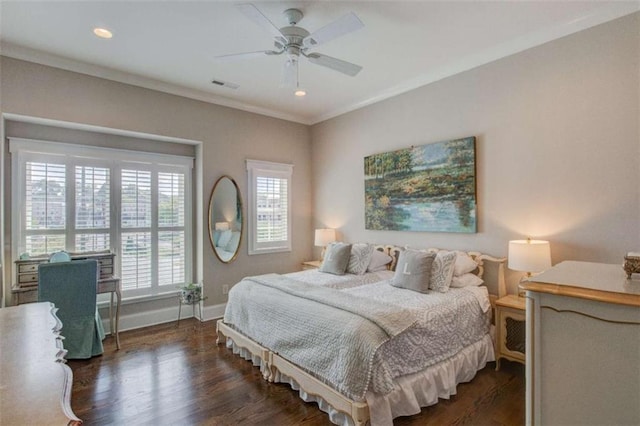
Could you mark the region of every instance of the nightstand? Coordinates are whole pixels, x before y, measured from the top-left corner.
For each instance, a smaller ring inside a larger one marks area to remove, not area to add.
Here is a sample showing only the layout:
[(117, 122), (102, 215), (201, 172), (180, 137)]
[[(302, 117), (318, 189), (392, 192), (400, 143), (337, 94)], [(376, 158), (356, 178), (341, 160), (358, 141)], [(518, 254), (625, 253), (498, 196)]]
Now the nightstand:
[(322, 262), (319, 260), (315, 260), (311, 261), (307, 261), (302, 263), (302, 270), (316, 269), (319, 268)]
[(514, 295), (508, 295), (496, 301), (496, 372), (500, 367), (500, 360), (503, 358), (525, 364), (526, 320), (525, 305), (525, 298)]

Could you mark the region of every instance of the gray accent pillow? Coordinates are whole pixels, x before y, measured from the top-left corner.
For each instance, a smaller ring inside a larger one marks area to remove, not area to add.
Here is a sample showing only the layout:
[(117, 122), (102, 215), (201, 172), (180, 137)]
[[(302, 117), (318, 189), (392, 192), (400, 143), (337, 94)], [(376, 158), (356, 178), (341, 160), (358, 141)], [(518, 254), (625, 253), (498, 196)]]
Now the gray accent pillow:
[(370, 262), (374, 250), (374, 246), (369, 244), (363, 243), (357, 243), (352, 245), (351, 250), (350, 256), (346, 272), (352, 274), (361, 275), (365, 273)]
[(334, 242), (329, 244), (326, 249), (325, 255), (322, 263), (318, 271), (339, 275), (344, 275), (349, 262), (349, 260), (351, 253), (351, 244), (347, 244), (338, 242)]
[(433, 269), (431, 279), (430, 288), (438, 291), (444, 293), (448, 291), (452, 281), (454, 272), (457, 253), (454, 251), (449, 252), (443, 251), (438, 252), (433, 264)]
[(402, 288), (424, 293), (428, 291), (431, 278), (432, 265), (436, 257), (436, 253), (430, 253), (422, 251), (412, 250), (404, 250), (400, 253), (393, 279), (391, 281), (391, 285)]

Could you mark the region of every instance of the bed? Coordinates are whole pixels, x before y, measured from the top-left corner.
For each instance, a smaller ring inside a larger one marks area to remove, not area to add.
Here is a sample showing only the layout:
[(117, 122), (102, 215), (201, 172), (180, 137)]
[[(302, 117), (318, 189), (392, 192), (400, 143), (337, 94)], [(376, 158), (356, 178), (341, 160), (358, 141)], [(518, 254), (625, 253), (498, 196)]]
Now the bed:
[[(335, 276), (317, 271), (306, 271), (282, 275), (270, 274), (246, 278), (232, 288), (224, 318), (217, 322), (218, 343), (224, 342), (233, 352), (254, 363), (268, 382), (287, 383), (306, 401), (316, 402), (321, 410), (327, 412), (332, 423), (343, 425), (390, 425), (395, 417), (416, 414), (423, 408), (455, 393), (457, 384), (469, 381), (494, 357), (493, 343), (490, 336), (491, 302), (496, 295), (490, 295), (485, 285), (453, 288), (446, 292), (418, 293), (390, 285), (401, 248), (393, 246), (375, 246), (376, 250), (392, 256), (388, 270), (357, 275)], [(465, 253), (473, 262), (475, 275), (482, 279), (486, 260), (496, 264), (497, 298), (506, 294), (504, 279), (504, 259), (475, 252)], [(437, 248), (426, 252), (438, 253)]]

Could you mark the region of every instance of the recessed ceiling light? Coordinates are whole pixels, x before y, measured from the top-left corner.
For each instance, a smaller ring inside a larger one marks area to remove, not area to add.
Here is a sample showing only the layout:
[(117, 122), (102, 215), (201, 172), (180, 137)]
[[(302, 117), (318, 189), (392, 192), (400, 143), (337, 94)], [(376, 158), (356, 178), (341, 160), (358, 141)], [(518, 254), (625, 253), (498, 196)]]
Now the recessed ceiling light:
[(306, 95), (306, 91), (303, 89), (297, 89), (295, 92), (295, 96), (300, 97), (302, 97)]
[(104, 28), (103, 28), (98, 27), (94, 28), (93, 32), (96, 36), (101, 38), (108, 39), (112, 38), (113, 36), (112, 32)]

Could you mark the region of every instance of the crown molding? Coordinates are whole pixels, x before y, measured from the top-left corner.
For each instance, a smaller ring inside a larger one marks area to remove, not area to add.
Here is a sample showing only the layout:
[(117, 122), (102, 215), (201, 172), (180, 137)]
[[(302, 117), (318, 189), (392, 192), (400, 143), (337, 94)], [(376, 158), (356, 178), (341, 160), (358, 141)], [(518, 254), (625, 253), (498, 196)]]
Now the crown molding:
[(266, 116), (307, 125), (312, 124), (307, 118), (250, 104), (198, 90), (135, 74), (72, 59), (56, 55), (43, 51), (8, 42), (2, 41), (0, 45), (0, 55), (39, 64), (131, 85), (201, 101)]
[(615, 8), (610, 4), (589, 15), (564, 24), (543, 29), (509, 41), (466, 57), (402, 83), (346, 106), (326, 113), (314, 118), (311, 124), (316, 124), (376, 103), (463, 72), (544, 44), (549, 42), (587, 29), (622, 17), (640, 11), (640, 1), (615, 3)]
[(412, 79), (346, 105), (313, 117), (306, 117), (262, 107), (167, 82), (55, 55), (42, 51), (7, 42), (0, 42), (0, 55), (27, 61), (158, 91), (244, 111), (307, 125), (313, 125), (382, 101), (454, 75), (489, 63), (540, 45), (639, 11), (640, 1), (623, 1), (619, 2), (609, 2), (603, 7), (591, 14), (558, 26), (551, 27), (517, 38), (450, 63)]

